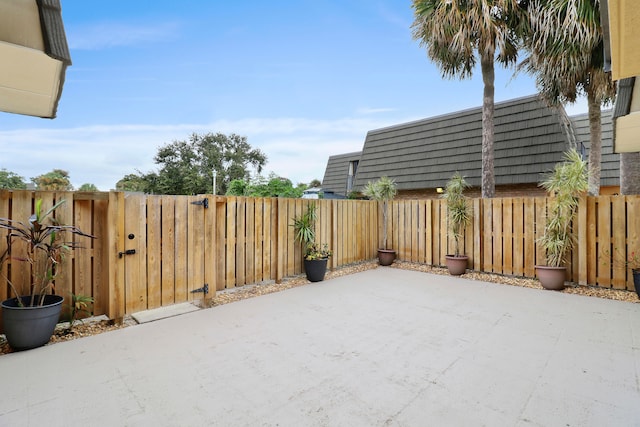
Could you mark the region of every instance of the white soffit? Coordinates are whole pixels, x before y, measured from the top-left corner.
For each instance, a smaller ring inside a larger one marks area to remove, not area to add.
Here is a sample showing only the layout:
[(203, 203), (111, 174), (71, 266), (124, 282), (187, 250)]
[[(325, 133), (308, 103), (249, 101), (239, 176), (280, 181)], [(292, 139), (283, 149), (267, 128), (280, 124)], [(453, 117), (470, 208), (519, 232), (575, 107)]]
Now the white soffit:
[(55, 111), (63, 64), (38, 50), (0, 41), (0, 99), (0, 110), (7, 112), (42, 117), (52, 117)]
[(628, 115), (619, 117), (615, 120), (615, 153), (632, 152), (636, 152), (640, 151), (640, 113), (632, 113)]

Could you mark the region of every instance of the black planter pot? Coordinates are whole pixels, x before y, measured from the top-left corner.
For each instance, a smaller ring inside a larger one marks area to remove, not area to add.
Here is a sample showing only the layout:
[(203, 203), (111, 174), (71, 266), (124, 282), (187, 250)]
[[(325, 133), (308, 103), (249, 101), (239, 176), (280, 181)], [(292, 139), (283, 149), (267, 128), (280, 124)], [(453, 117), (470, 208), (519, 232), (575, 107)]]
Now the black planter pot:
[(42, 346), (50, 340), (60, 316), (63, 301), (63, 297), (56, 295), (45, 295), (44, 305), (32, 307), (27, 306), (30, 302), (31, 296), (24, 296), (20, 297), (26, 307), (19, 307), (17, 298), (12, 298), (2, 302), (2, 310), (4, 330), (7, 340), (12, 348), (17, 351), (30, 349)]
[(635, 291), (639, 298), (640, 298), (640, 269), (632, 269), (633, 279)]
[(327, 266), (328, 258), (323, 259), (311, 260), (304, 260), (304, 265), (305, 271), (307, 278), (310, 282), (318, 282), (323, 280), (325, 275)]

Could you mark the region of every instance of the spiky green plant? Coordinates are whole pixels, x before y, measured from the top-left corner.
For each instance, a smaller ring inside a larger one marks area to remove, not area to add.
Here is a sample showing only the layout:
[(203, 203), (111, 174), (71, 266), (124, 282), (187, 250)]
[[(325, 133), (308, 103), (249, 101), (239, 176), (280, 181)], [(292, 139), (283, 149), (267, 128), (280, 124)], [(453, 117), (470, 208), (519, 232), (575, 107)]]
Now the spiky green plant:
[(460, 256), (460, 241), (463, 237), (466, 226), (471, 222), (471, 208), (463, 191), (470, 186), (459, 172), (456, 172), (447, 183), (445, 191), (442, 196), (445, 200), (447, 205), (448, 219), (448, 226), (450, 235), (454, 238), (455, 252), (455, 256)]
[[(43, 304), (45, 296), (55, 290), (55, 280), (59, 270), (59, 265), (64, 262), (65, 256), (69, 251), (80, 246), (77, 241), (68, 241), (63, 238), (68, 233), (72, 235), (95, 238), (72, 225), (61, 225), (52, 215), (57, 208), (66, 201), (61, 200), (49, 209), (45, 211), (42, 206), (42, 200), (38, 199), (35, 203), (35, 212), (28, 219), (27, 223), (7, 218), (0, 218), (0, 228), (8, 230), (6, 251), (0, 257), (0, 265), (11, 260), (26, 262), (30, 265), (31, 277), (30, 283), (15, 284), (5, 275), (5, 279), (16, 296), (19, 306), (23, 306), (21, 296), (30, 296), (29, 306), (38, 306)], [(12, 246), (19, 242), (24, 249), (24, 255), (19, 256), (12, 252)]]
[(556, 165), (554, 169), (539, 185), (549, 193), (551, 198), (547, 211), (547, 219), (543, 236), (537, 240), (546, 253), (546, 259), (548, 266), (559, 267), (566, 261), (566, 256), (573, 247), (575, 240), (572, 229), (572, 223), (578, 208), (579, 199), (588, 189), (588, 166), (580, 154), (575, 149), (571, 149), (564, 154), (564, 161)]
[(305, 249), (315, 242), (315, 222), (317, 218), (316, 204), (312, 203), (307, 206), (306, 212), (300, 216), (294, 218), (292, 226), (294, 227), (295, 235), (295, 239), (302, 243)]
[(383, 249), (387, 249), (387, 214), (388, 202), (394, 198), (397, 193), (397, 187), (394, 180), (388, 177), (384, 176), (374, 182), (369, 181), (363, 189), (362, 193), (370, 199), (383, 202)]
[(305, 213), (293, 219), (292, 227), (294, 227), (295, 239), (303, 244), (304, 258), (308, 260), (312, 260), (330, 258), (333, 252), (329, 249), (327, 244), (323, 244), (316, 242), (315, 225), (317, 218), (317, 208), (315, 203), (310, 203), (307, 207)]
[(69, 323), (68, 332), (71, 332), (75, 324), (78, 320), (78, 317), (83, 314), (87, 315), (91, 315), (94, 313), (90, 309), (90, 304), (94, 303), (94, 298), (86, 295), (77, 294), (71, 293), (71, 303), (68, 308), (69, 314)]

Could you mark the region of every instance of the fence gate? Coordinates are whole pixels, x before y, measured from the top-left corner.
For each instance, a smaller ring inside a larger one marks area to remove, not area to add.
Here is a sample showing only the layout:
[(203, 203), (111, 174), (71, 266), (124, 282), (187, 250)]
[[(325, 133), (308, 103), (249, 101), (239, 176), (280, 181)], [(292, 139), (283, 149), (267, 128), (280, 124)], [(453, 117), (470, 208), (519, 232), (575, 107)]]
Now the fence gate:
[(210, 196), (154, 196), (139, 194), (111, 193), (110, 207), (115, 223), (113, 241), (116, 250), (112, 258), (115, 264), (110, 296), (110, 318), (117, 318), (140, 311), (192, 300), (214, 297), (215, 289), (215, 265), (214, 246), (215, 204)]

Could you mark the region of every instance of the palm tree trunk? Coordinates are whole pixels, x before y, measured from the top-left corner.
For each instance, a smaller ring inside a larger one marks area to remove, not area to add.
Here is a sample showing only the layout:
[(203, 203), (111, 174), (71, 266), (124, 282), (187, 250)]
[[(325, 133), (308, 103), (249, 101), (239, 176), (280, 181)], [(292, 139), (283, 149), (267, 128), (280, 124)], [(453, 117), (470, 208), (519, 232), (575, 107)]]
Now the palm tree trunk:
[(482, 173), (481, 190), (482, 198), (493, 198), (495, 194), (494, 159), (494, 94), (495, 90), (494, 85), (495, 78), (494, 63), (494, 49), (487, 49), (487, 51), (481, 53), (481, 68), (484, 86), (482, 116)]
[(383, 249), (387, 250), (387, 201), (384, 201), (383, 204)]
[(623, 195), (640, 195), (640, 153), (636, 152), (620, 153), (620, 193)]
[(589, 167), (589, 178), (588, 191), (589, 195), (595, 196), (599, 195), (600, 188), (601, 174), (601, 103), (597, 100), (593, 90), (587, 90), (588, 106), (588, 113), (590, 129)]

